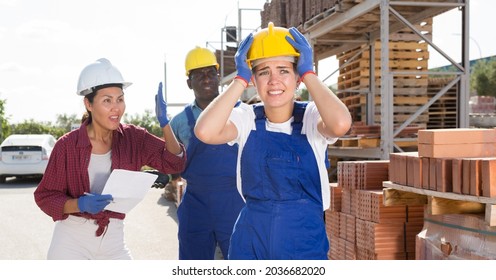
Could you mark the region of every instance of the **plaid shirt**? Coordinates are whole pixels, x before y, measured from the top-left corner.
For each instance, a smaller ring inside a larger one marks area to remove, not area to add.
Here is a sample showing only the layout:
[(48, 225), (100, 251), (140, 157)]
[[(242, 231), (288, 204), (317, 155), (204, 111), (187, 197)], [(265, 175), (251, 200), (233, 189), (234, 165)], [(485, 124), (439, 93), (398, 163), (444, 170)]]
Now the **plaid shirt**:
[[(78, 198), (86, 192), (90, 192), (90, 187), (88, 169), (92, 147), (87, 132), (87, 125), (85, 121), (79, 129), (70, 132), (59, 138), (52, 152), (44, 175), (34, 194), (35, 201), (42, 211), (51, 217), (54, 221), (66, 219), (69, 215), (63, 213), (64, 206), (67, 200)], [(112, 145), (111, 168), (138, 171), (145, 165), (152, 167), (163, 173), (170, 174), (179, 173), (184, 170), (186, 158), (185, 150), (182, 144), (183, 157), (179, 157), (166, 150), (164, 140), (149, 133), (144, 129), (130, 124), (121, 124), (118, 129), (113, 132)], [(96, 220), (100, 227), (97, 232), (97, 236), (102, 234), (110, 218), (124, 219), (126, 215), (106, 210), (94, 215), (86, 213), (72, 213), (74, 215)]]

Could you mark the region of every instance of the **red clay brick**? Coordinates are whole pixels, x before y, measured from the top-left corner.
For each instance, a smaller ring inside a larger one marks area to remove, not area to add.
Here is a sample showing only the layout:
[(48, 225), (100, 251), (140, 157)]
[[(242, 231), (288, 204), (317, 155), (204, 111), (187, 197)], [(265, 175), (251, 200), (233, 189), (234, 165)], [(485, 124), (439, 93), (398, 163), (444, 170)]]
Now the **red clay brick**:
[(430, 158), (426, 157), (421, 157), (422, 165), (422, 188), (425, 189), (429, 189), (430, 176), (429, 171), (430, 171), (429, 164)]
[(487, 197), (496, 197), (496, 159), (494, 158), (489, 158), (481, 160), (482, 194), (482, 196)]
[(470, 195), (470, 179), (471, 175), (470, 170), (470, 159), (462, 159), (462, 178), (461, 183), (462, 181), (462, 186), (461, 190), (462, 194)]
[(480, 159), (471, 159), (470, 162), (470, 183), (469, 188), (470, 190), (469, 194), (475, 196), (480, 196), (482, 192), (481, 189), (481, 176)]
[(461, 194), (462, 192), (462, 159), (460, 158), (454, 158), (452, 161), (452, 192), (455, 193)]
[(496, 129), (476, 128), (455, 128), (451, 129), (427, 129), (418, 131), (418, 144), (464, 144), (487, 143), (495, 143), (496, 139)]
[(436, 159), (434, 158), (429, 158), (429, 174), (430, 172), (429, 181), (429, 190), (436, 190), (436, 183), (437, 185), (436, 179), (438, 175), (437, 176)]
[(452, 159), (442, 158), (438, 158), (440, 159), (436, 159), (436, 190), (440, 192), (452, 192), (453, 188), (452, 187)]
[(466, 157), (466, 158), (473, 157), (491, 157), (496, 156), (496, 143), (482, 143), (460, 144), (422, 144), (418, 143), (418, 151), (419, 155), (424, 157), (443, 158)]

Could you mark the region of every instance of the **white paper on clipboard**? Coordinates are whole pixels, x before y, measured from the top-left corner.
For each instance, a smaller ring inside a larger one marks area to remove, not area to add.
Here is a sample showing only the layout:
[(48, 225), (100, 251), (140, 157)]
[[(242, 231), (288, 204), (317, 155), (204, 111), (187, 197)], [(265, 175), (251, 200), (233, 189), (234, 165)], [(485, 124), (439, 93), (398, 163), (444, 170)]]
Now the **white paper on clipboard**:
[(142, 201), (148, 191), (150, 190), (158, 175), (139, 171), (132, 171), (120, 169), (114, 169), (108, 179), (102, 192), (102, 194), (111, 194), (113, 198), (113, 203), (111, 203), (104, 208), (107, 210), (123, 213), (127, 213), (139, 203)]

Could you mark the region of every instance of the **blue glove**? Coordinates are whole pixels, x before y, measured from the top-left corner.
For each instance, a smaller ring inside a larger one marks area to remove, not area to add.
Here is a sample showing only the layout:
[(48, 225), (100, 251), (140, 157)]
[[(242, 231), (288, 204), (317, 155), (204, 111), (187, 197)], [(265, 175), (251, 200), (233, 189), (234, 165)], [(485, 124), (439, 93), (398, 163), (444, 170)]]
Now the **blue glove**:
[(294, 41), (290, 36), (286, 36), (286, 40), (300, 53), (297, 63), (297, 71), (301, 78), (308, 72), (313, 72), (313, 52), (311, 46), (304, 36), (294, 27), (290, 27), (289, 31), (294, 38)]
[(95, 214), (100, 212), (113, 200), (112, 195), (108, 194), (104, 195), (98, 194), (87, 194), (78, 198), (78, 207), (81, 213), (82, 212), (86, 212), (91, 214)]
[(237, 77), (238, 76), (243, 79), (248, 84), (251, 78), (252, 72), (248, 65), (246, 61), (247, 57), (248, 50), (249, 50), (252, 44), (253, 40), (253, 35), (251, 32), (240, 44), (237, 51), (235, 55), (235, 61), (237, 73)]
[(167, 103), (165, 102), (162, 90), (162, 82), (159, 83), (158, 91), (155, 97), (156, 106), (155, 110), (157, 119), (158, 119), (161, 128), (165, 127), (169, 122), (170, 121), (167, 115)]

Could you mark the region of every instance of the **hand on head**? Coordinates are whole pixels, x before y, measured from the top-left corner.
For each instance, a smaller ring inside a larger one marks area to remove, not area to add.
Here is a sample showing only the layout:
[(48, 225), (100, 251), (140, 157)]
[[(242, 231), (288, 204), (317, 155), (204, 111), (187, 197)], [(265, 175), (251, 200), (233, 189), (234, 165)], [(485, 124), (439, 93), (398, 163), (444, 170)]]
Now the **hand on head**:
[(248, 84), (251, 78), (252, 73), (250, 69), (246, 60), (247, 60), (247, 54), (252, 44), (253, 40), (253, 35), (251, 32), (240, 44), (238, 48), (237, 52), (235, 56), (235, 61), (237, 73), (237, 76), (241, 78)]
[(290, 27), (289, 31), (294, 38), (294, 41), (290, 36), (286, 36), (286, 40), (300, 53), (297, 63), (297, 68), (298, 74), (302, 77), (308, 72), (313, 72), (313, 52), (311, 46), (307, 40), (295, 27)]

